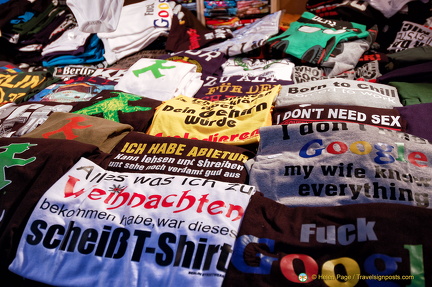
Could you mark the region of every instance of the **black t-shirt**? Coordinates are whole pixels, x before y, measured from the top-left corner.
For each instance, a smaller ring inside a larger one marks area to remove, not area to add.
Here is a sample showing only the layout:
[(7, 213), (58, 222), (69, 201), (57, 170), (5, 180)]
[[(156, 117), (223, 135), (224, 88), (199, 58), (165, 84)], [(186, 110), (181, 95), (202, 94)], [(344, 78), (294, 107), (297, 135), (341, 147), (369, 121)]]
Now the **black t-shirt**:
[(227, 182), (240, 183), (246, 183), (248, 176), (244, 162), (256, 155), (249, 150), (242, 147), (213, 142), (173, 137), (158, 137), (136, 132), (129, 132), (116, 146), (111, 152), (109, 157), (100, 165), (108, 170), (122, 172), (155, 173), (161, 173), (175, 175), (183, 175)]

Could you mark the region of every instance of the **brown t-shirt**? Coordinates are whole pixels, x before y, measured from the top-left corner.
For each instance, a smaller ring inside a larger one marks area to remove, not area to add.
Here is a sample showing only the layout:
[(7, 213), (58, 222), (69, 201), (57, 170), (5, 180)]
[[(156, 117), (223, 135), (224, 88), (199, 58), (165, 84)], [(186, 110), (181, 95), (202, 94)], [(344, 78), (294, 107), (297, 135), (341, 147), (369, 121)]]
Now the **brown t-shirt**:
[(8, 266), (15, 256), (15, 252), (27, 220), (37, 202), (49, 187), (53, 184), (81, 158), (85, 157), (98, 164), (106, 155), (99, 150), (96, 146), (69, 140), (21, 138), (0, 138), (0, 255), (0, 277), (4, 283), (9, 282), (11, 286), (19, 286), (10, 282), (15, 276), (8, 271)]
[(114, 122), (113, 121), (91, 116), (73, 114), (69, 113), (55, 112), (41, 125), (32, 131), (23, 136), (27, 138), (65, 139), (73, 140), (98, 146), (103, 152), (108, 152), (129, 132), (133, 129), (130, 125), (122, 124)]

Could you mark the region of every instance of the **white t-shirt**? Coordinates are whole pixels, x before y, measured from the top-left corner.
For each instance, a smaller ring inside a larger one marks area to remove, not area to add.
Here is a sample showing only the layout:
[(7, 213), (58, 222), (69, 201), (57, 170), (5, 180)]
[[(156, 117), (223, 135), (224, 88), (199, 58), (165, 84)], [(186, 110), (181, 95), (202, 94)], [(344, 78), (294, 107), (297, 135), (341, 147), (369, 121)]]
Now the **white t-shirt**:
[(67, 0), (66, 3), (73, 13), (78, 23), (80, 30), (87, 33), (110, 32), (115, 31), (117, 27), (124, 2), (124, 0)]
[(181, 95), (193, 97), (203, 83), (201, 79), (201, 73), (196, 72), (196, 65), (192, 64), (166, 60), (145, 58), (142, 58), (132, 65), (125, 74), (118, 82), (115, 89), (145, 97), (163, 101), (174, 98), (176, 96)]
[[(89, 160), (82, 158), (42, 196), (30, 217), (18, 248), (17, 255), (10, 267), (11, 271), (30, 279), (56, 286), (116, 287), (155, 286), (220, 286), (229, 263), (239, 226), (251, 196), (256, 191), (253, 186), (227, 183), (203, 178), (157, 174), (123, 173), (107, 171)], [(167, 159), (173, 159), (167, 152)]]
[(103, 41), (105, 50), (104, 57), (110, 65), (121, 59), (145, 48), (160, 36), (164, 35), (168, 35), (173, 15), (172, 7), (174, 2), (166, 0), (148, 0), (124, 6), (121, 12), (119, 23), (115, 31), (107, 33), (98, 33), (98, 37)]

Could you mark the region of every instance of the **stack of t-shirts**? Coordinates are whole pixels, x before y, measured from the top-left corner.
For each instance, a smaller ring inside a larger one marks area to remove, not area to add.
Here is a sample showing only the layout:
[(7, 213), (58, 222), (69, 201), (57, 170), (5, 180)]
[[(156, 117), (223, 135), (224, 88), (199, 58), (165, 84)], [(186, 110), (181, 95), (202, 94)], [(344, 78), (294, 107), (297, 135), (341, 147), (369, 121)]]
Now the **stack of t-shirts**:
[(323, 0), (308, 0), (305, 6), (306, 10), (320, 17), (325, 18), (334, 18), (338, 15), (337, 8), (342, 5), (342, 3), (346, 1), (338, 0), (329, 1)]
[(42, 52), (43, 60), (48, 61), (48, 60), (57, 56), (65, 54), (70, 55), (75, 55), (83, 53), (85, 50), (85, 46), (89, 39), (91, 35), (90, 33), (86, 33), (79, 30), (78, 26), (75, 26), (62, 34), (58, 39), (52, 42), (43, 48)]
[(0, 27), (3, 31), (3, 27), (7, 25), (9, 21), (17, 17), (22, 17), (28, 11), (33, 11), (37, 13), (42, 13), (50, 3), (53, 0), (45, 0), (33, 1), (21, 0), (7, 1), (2, 0), (0, 4)]
[(55, 55), (45, 56), (43, 63), (42, 61), (43, 66), (48, 66), (46, 67), (55, 66), (61, 66), (77, 64), (89, 64), (100, 63), (105, 60), (104, 55), (104, 46), (102, 42), (96, 34), (91, 34), (88, 38), (84, 45), (84, 49), (81, 53), (78, 51), (70, 53), (69, 54), (67, 50), (59, 55)]
[(203, 50), (210, 51), (220, 51), (230, 56), (234, 56), (249, 52), (260, 47), (264, 46), (267, 40), (279, 32), (279, 23), (281, 18), (282, 10), (268, 15), (256, 21), (255, 22), (233, 32), (233, 36), (234, 37), (220, 43), (203, 48)]
[(330, 68), (329, 74), (336, 75), (355, 67), (359, 59), (364, 52), (369, 49), (376, 33), (373, 29), (369, 29), (364, 25), (353, 22), (334, 20), (328, 20), (317, 16), (309, 12), (304, 12), (300, 19), (290, 24), (289, 29), (282, 33), (268, 40), (269, 45), (274, 52), (279, 54), (292, 56), (299, 60), (312, 64)]
[(109, 65), (125, 57), (141, 50), (148, 46), (160, 36), (167, 35), (170, 28), (173, 12), (169, 1), (149, 0), (123, 6), (116, 31), (111, 32), (97, 33), (98, 37), (102, 39), (105, 50), (104, 56)]
[(210, 29), (202, 24), (194, 14), (182, 5), (178, 4), (174, 8), (174, 13), (172, 21), (172, 26), (167, 37), (165, 49), (168, 51), (176, 52), (188, 50), (195, 50), (220, 42), (224, 41), (227, 39), (232, 38), (232, 33), (230, 29), (226, 28), (214, 29)]
[(388, 49), (392, 53), (388, 54), (389, 62), (385, 67), (387, 72), (377, 78), (378, 82), (387, 84), (396, 88), (398, 92), (400, 100), (404, 107), (397, 108), (401, 113), (407, 122), (407, 132), (432, 140), (431, 133), (430, 123), (432, 119), (430, 111), (430, 104), (432, 101), (432, 27), (409, 21), (403, 21), (401, 28)]
[(376, 24), (378, 29), (377, 41), (374, 46), (374, 49), (385, 53), (387, 48), (392, 42), (402, 25), (403, 21), (408, 21), (423, 24), (430, 15), (430, 1), (425, 0), (419, 1), (418, 0), (388, 1), (375, 0), (361, 1), (321, 0), (309, 0), (306, 4), (306, 10), (324, 19), (350, 21), (365, 25), (370, 28)]
[(397, 34), (392, 44), (388, 47), (388, 51), (392, 52), (389, 56), (390, 59), (396, 59), (396, 68), (382, 76), (377, 80), (396, 87), (400, 96), (401, 100), (404, 105), (412, 105), (422, 103), (432, 103), (431, 93), (432, 89), (432, 62), (431, 58), (432, 40), (432, 27), (408, 21), (404, 21), (400, 30)]
[(10, 20), (2, 29), (2, 37), (15, 45), (10, 46), (14, 51), (13, 55), (17, 61), (33, 65), (40, 65), (41, 61), (41, 54), (43, 47), (54, 41), (64, 33), (68, 29), (76, 25), (76, 21), (72, 13), (67, 6), (59, 4), (56, 0), (46, 4), (44, 9), (33, 10), (29, 7), (30, 10), (26, 10), (20, 15)]
[(166, 60), (142, 58), (131, 66), (115, 87), (115, 89), (162, 101), (171, 99), (179, 95), (193, 97), (202, 84), (201, 73), (196, 72), (197, 66), (192, 64)]

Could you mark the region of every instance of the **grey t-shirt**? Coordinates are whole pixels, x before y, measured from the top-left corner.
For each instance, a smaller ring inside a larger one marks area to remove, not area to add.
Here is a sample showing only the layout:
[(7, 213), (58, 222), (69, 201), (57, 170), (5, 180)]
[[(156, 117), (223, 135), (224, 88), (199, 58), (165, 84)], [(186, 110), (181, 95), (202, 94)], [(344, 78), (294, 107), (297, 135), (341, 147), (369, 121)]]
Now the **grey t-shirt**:
[(250, 183), (266, 196), (288, 206), (329, 206), (360, 203), (392, 203), (405, 204), (430, 208), (431, 179), (432, 175), (431, 168), (432, 146), (428, 140), (405, 133), (354, 123), (332, 122), (317, 122), (264, 127), (260, 129), (261, 141), (256, 157), (246, 163), (250, 173)]

